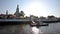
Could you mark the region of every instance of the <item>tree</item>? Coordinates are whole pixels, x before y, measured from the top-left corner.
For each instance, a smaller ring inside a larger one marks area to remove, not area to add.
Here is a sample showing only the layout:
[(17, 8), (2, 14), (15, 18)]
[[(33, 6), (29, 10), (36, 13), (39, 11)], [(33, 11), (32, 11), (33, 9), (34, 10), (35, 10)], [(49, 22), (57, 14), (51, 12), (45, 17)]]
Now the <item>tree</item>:
[(45, 17), (41, 16), (40, 19), (47, 19)]
[(50, 18), (48, 19), (54, 18), (56, 17), (52, 15), (47, 17)]
[(21, 16), (24, 16), (25, 14), (22, 10), (20, 13)]
[(25, 13), (22, 11), (21, 10), (19, 18), (24, 18)]

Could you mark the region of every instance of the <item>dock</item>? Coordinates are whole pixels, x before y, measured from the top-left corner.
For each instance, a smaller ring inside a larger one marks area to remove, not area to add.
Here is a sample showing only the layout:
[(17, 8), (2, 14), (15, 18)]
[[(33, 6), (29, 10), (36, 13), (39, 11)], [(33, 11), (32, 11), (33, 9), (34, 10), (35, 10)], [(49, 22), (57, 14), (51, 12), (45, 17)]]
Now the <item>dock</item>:
[[(0, 25), (12, 25), (16, 24), (14, 25), (21, 24), (30, 24), (31, 22), (31, 20), (29, 19), (0, 19)], [(44, 20), (46, 21), (40, 21), (44, 23), (49, 23), (60, 22), (60, 21), (51, 21), (53, 20), (50, 21), (46, 20), (48, 21)], [(39, 21), (41, 20), (36, 20)], [(38, 25), (37, 24), (37, 26), (38, 26)], [(39, 26), (40, 26), (40, 25), (39, 24)]]
[(0, 25), (14, 25), (25, 24), (29, 24), (30, 23), (29, 19), (0, 19)]

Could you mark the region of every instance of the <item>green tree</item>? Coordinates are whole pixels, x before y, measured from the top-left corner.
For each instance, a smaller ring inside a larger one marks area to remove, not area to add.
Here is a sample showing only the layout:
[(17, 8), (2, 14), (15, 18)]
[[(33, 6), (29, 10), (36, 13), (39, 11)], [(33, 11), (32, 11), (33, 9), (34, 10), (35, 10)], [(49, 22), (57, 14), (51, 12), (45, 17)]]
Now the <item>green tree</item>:
[(25, 14), (22, 10), (20, 13), (21, 16), (24, 16)]
[(56, 17), (52, 15), (47, 17), (50, 18), (48, 19), (54, 18)]

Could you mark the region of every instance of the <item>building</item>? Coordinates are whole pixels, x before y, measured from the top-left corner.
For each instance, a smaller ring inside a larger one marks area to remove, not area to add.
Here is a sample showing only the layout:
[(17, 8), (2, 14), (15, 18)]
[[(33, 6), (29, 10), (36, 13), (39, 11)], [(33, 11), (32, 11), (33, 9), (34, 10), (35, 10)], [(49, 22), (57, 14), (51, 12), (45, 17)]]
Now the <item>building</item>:
[(7, 14), (0, 14), (0, 19), (12, 19), (16, 18), (16, 16), (11, 14), (5, 15)]
[(7, 9), (6, 14), (0, 14), (0, 19), (15, 19), (16, 17), (16, 16), (12, 14), (8, 14), (8, 10)]
[(15, 14), (17, 19), (20, 15), (19, 10), (19, 5), (17, 5), (16, 12), (15, 11), (14, 16)]
[(17, 5), (16, 12), (13, 14), (16, 15), (16, 18), (24, 18), (24, 14), (25, 15), (23, 11), (19, 12), (19, 5)]
[(8, 15), (8, 9), (6, 12), (6, 15)]

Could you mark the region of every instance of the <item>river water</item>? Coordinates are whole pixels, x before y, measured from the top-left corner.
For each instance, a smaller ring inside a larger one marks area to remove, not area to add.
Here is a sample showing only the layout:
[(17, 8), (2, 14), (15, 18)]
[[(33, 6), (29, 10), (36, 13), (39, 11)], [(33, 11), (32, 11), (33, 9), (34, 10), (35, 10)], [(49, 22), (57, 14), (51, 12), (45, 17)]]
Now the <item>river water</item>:
[(50, 23), (49, 26), (42, 26), (38, 28), (34, 26), (35, 27), (32, 27), (28, 24), (15, 25), (2, 26), (0, 26), (0, 34), (60, 34), (60, 23)]

